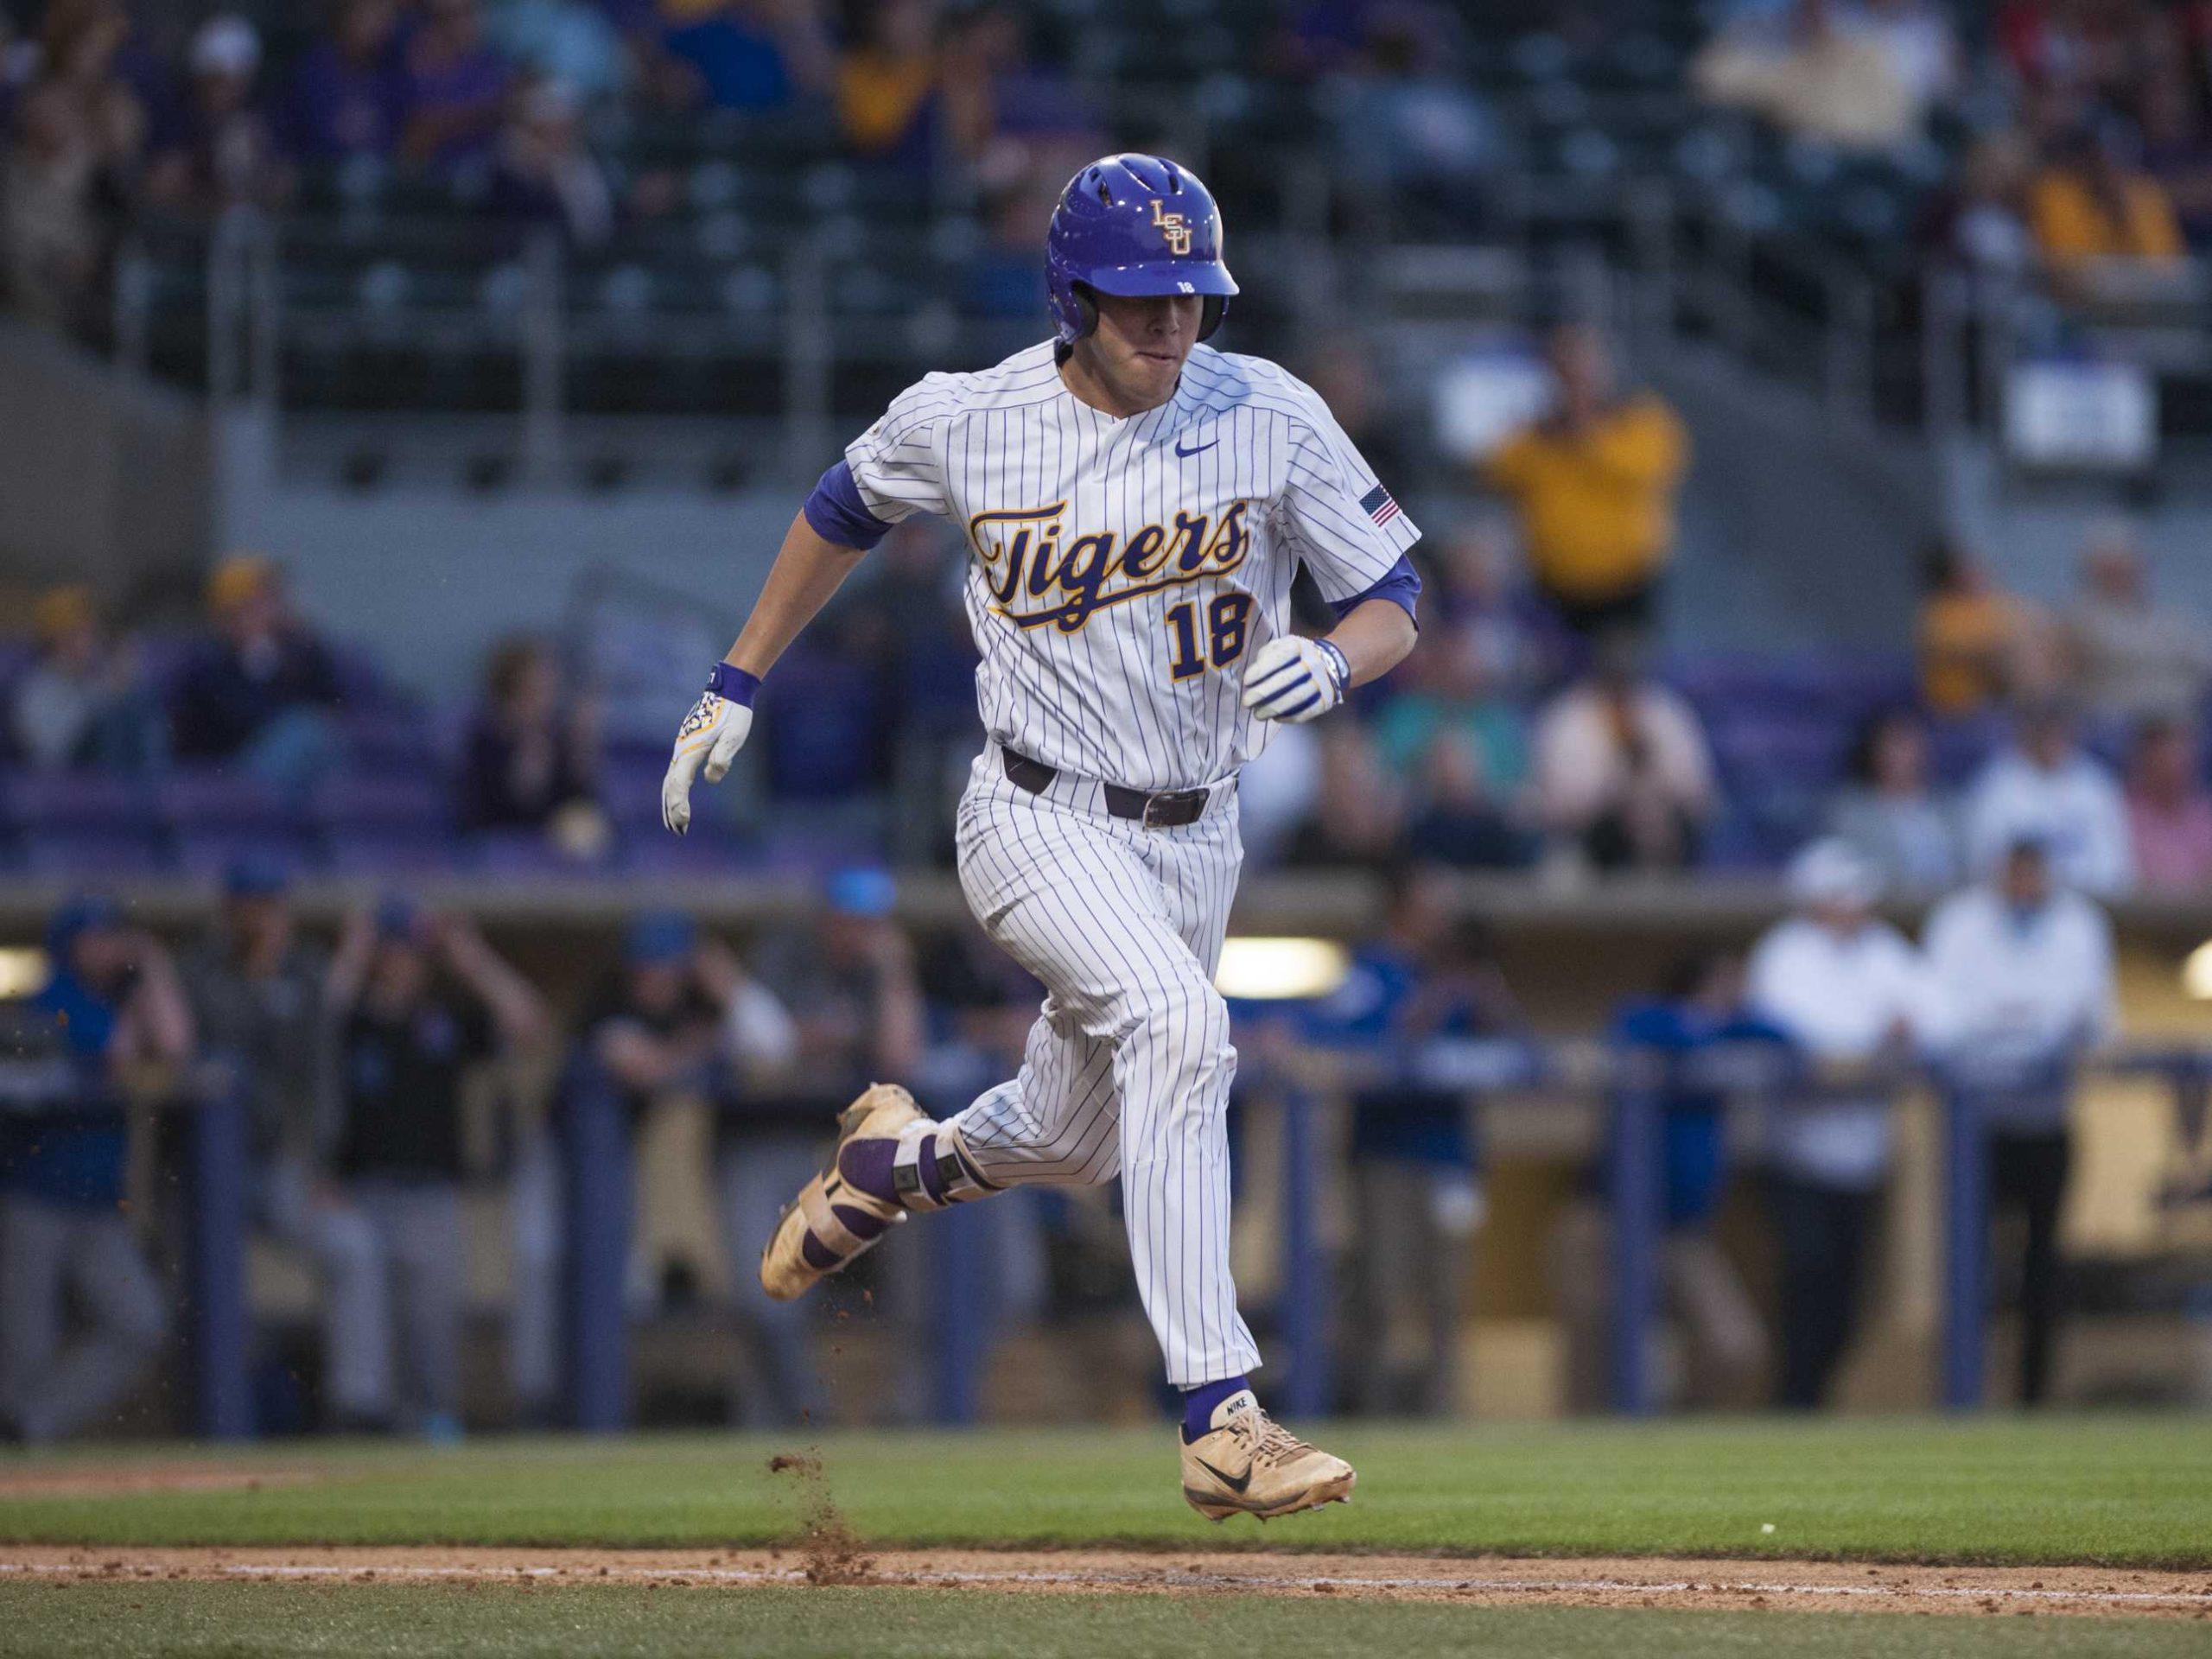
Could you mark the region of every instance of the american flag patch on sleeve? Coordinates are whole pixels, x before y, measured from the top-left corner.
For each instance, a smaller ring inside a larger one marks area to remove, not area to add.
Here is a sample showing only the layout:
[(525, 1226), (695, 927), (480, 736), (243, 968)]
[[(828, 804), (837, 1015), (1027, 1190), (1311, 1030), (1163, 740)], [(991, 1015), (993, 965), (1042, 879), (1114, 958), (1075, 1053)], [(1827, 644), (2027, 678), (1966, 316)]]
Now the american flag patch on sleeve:
[(1379, 484), (1359, 500), (1359, 505), (1377, 526), (1386, 524), (1401, 513), (1400, 506), (1387, 489)]

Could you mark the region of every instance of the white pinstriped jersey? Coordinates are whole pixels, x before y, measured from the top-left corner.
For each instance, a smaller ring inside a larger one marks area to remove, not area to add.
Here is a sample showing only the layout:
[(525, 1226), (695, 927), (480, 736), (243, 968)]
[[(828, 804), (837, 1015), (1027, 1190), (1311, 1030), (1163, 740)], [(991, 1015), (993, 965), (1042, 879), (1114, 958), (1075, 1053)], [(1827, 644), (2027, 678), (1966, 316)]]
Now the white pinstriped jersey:
[(1048, 340), (977, 373), (931, 374), (902, 393), (846, 453), (863, 505), (884, 524), (927, 511), (965, 531), (967, 607), (979, 652), (978, 704), (990, 736), (1039, 760), (1076, 774), (1153, 791), (1206, 785), (1230, 775), (1266, 746), (1270, 728), (1240, 708), (1242, 666), (1256, 646), (1290, 628), (1292, 579), (1303, 562), (1328, 600), (1348, 600), (1379, 582), (1419, 537), (1313, 390), (1268, 360), (1196, 346), (1168, 404), (1124, 420), (1084, 404), (1064, 386)]

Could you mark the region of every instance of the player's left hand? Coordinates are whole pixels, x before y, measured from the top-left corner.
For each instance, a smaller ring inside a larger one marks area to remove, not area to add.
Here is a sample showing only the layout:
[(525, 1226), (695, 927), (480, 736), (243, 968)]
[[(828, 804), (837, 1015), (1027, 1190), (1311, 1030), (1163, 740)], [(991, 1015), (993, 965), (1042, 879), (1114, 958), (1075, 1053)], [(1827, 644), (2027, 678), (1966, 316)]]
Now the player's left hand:
[(693, 782), (702, 768), (708, 784), (718, 783), (726, 774), (749, 734), (753, 710), (711, 690), (702, 694), (681, 726), (663, 785), (662, 802), (664, 827), (680, 836), (687, 832), (692, 817), (690, 795)]
[(1350, 667), (1341, 650), (1328, 641), (1294, 636), (1280, 636), (1258, 649), (1248, 664), (1243, 680), (1242, 705), (1259, 717), (1302, 724), (1332, 710), (1342, 702), (1351, 679)]

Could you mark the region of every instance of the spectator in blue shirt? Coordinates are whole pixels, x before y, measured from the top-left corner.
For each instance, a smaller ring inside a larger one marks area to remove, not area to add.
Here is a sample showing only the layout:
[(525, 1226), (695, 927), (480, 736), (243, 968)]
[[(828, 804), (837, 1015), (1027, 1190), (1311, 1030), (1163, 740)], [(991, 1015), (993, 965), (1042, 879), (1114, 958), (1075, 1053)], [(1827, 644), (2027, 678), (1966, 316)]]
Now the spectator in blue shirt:
[(711, 108), (760, 113), (786, 108), (804, 92), (820, 89), (828, 74), (828, 46), (806, 8), (768, 3), (766, 0), (729, 0), (694, 21), (669, 29), (662, 41), (666, 57), (677, 66), (697, 101)]
[(617, 18), (601, 0), (494, 0), (486, 7), (486, 35), (502, 54), (544, 83), (559, 86), (582, 105), (593, 105), (622, 93), (632, 69)]
[[(1686, 1357), (1680, 1400), (1697, 1407), (1743, 1406), (1756, 1402), (1769, 1349), (1760, 1319), (1739, 1273), (1713, 1234), (1726, 1179), (1723, 1090), (1713, 1078), (1695, 1077), (1684, 1063), (1726, 1045), (1786, 1045), (1786, 1036), (1745, 1009), (1742, 964), (1732, 954), (1717, 953), (1690, 959), (1672, 972), (1660, 996), (1631, 1000), (1618, 1011), (1610, 1031), (1615, 1054), (1663, 1066), (1661, 1142), (1663, 1232), (1658, 1252), (1663, 1310), (1680, 1325)], [(1605, 1204), (1610, 1163), (1602, 1156), (1592, 1165), (1553, 1242), (1553, 1269), (1565, 1336), (1567, 1407), (1575, 1411), (1601, 1410), (1607, 1403), (1612, 1337), (1611, 1228)]]
[(1458, 1352), (1474, 1235), (1484, 1210), (1468, 1092), (1427, 1080), (1423, 1061), (1429, 1046), (1443, 1040), (1503, 1037), (1518, 1031), (1522, 1019), (1481, 929), (1453, 923), (1440, 874), (1403, 866), (1388, 873), (1387, 920), (1382, 936), (1357, 950), (1346, 982), (1316, 1009), (1311, 1035), (1349, 1061), (1352, 1117), (1350, 1150), (1357, 1241), (1345, 1372), (1348, 1406), (1359, 1412), (1444, 1414), (1455, 1405)]
[(303, 791), (319, 779), (336, 757), (337, 737), (327, 717), (341, 696), (335, 660), (328, 647), (291, 607), (280, 571), (267, 559), (245, 555), (224, 561), (211, 575), (207, 593), (217, 632), (188, 658), (175, 685), (170, 709), (178, 758), (202, 764), (234, 761), (247, 773), (287, 790)]
[[(185, 1062), (193, 1046), (191, 1016), (168, 952), (149, 937), (128, 928), (111, 901), (89, 896), (67, 902), (50, 920), (47, 943), (52, 966), (48, 985), (12, 1010), (9, 1064), (42, 1069), (49, 1082), (39, 1110), (14, 1118), (0, 1140), (0, 1429), (31, 1444), (56, 1440), (99, 1419), (125, 1395), (157, 1351), (167, 1323), (161, 1290), (136, 1240), (124, 1205), (128, 1131), (121, 1086), (124, 1067)], [(64, 1312), (73, 1302), (86, 1327), (68, 1339)]]
[(143, 711), (149, 695), (133, 644), (106, 628), (90, 588), (73, 583), (55, 587), (41, 596), (31, 613), (38, 655), (10, 691), (9, 728), (15, 757), (37, 770), (50, 772), (87, 769), (143, 773), (157, 768), (166, 759), (168, 734), (165, 722), (143, 719)]

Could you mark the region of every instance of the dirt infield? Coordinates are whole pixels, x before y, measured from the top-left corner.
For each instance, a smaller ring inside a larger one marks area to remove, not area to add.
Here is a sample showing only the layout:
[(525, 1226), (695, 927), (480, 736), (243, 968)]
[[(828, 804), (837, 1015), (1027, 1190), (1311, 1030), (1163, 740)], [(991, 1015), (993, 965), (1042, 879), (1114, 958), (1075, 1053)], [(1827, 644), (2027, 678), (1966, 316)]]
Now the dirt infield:
[(2085, 1568), (1952, 1568), (1762, 1560), (1447, 1559), (1377, 1555), (938, 1550), (882, 1551), (843, 1558), (829, 1572), (810, 1550), (662, 1551), (430, 1548), (115, 1549), (0, 1546), (0, 1583), (16, 1578), (57, 1582), (125, 1579), (517, 1583), (549, 1588), (605, 1580), (702, 1589), (810, 1583), (959, 1588), (1014, 1594), (1145, 1592), (1196, 1596), (1252, 1593), (1504, 1605), (1854, 1611), (1974, 1616), (2149, 1616), (2212, 1620), (2212, 1579), (2206, 1575)]

